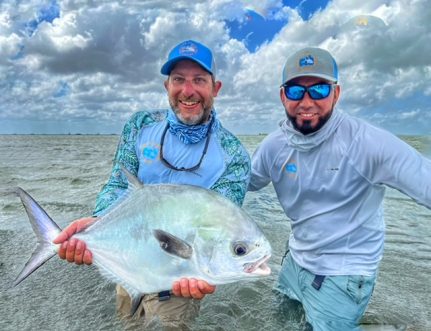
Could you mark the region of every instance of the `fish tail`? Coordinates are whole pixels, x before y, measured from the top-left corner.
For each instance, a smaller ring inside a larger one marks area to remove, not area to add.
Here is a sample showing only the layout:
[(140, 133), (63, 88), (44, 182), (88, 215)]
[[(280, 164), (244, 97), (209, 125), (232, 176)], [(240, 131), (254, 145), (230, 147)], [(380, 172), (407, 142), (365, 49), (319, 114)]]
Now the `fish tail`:
[(37, 245), (31, 256), (18, 276), (14, 281), (13, 286), (16, 286), (20, 283), (51, 258), (57, 254), (58, 246), (52, 242), (58, 235), (61, 231), (60, 227), (56, 224), (36, 201), (26, 192), (21, 188), (18, 187), (13, 191), (19, 196), (28, 216), (30, 223), (37, 238)]

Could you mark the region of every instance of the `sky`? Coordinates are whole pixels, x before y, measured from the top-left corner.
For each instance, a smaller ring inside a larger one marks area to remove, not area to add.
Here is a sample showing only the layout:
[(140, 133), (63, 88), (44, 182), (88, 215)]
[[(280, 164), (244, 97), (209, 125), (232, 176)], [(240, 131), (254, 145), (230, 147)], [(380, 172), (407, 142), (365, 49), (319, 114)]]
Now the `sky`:
[(288, 56), (307, 46), (320, 47), (331, 51), (339, 66), (341, 97), (337, 107), (340, 111), (356, 116), (399, 135), (431, 135), (431, 12), (428, 0), (291, 0), (241, 0), (194, 0), (129, 0), (64, 0), (2, 0), (0, 4), (0, 134), (22, 133), (67, 134), (119, 134), (126, 120), (136, 111), (169, 107), (160, 69), (172, 47), (185, 39), (193, 39), (208, 45), (213, 51), (217, 66), (217, 78), (224, 84), (215, 101), (215, 109), (224, 126), (236, 134), (268, 133), (275, 130), (285, 115), (279, 96), (282, 69)]

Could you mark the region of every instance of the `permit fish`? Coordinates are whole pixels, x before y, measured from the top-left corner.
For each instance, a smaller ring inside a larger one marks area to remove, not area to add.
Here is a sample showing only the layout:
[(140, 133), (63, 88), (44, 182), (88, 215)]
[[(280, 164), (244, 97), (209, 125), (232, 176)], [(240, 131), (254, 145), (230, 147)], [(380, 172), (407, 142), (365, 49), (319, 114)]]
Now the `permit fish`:
[[(93, 263), (105, 278), (120, 285), (126, 289), (132, 299), (131, 315), (135, 312), (143, 294), (160, 292), (171, 289), (173, 282), (183, 277), (191, 277), (205, 280), (209, 283), (215, 285), (255, 279), (269, 275), (271, 271), (267, 263), (271, 255), (271, 246), (259, 227), (245, 211), (220, 194), (200, 187), (188, 185), (158, 184), (145, 185), (125, 169), (122, 170), (128, 181), (128, 188), (124, 195), (103, 215), (97, 218), (96, 222), (72, 236), (85, 242), (93, 257)], [(37, 238), (37, 245), (32, 255), (14, 282), (15, 287), (58, 252), (59, 246), (52, 243), (61, 231), (59, 227), (29, 194), (21, 188), (16, 188), (15, 193), (20, 197)]]

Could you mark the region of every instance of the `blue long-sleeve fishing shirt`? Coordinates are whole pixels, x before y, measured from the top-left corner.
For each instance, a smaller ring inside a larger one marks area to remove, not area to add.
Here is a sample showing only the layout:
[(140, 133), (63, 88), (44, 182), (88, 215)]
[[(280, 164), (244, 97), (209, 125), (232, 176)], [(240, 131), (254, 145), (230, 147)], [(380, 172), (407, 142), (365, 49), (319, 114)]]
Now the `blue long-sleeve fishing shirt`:
[[(127, 181), (121, 170), (121, 166), (125, 167), (145, 184), (169, 183), (182, 184), (191, 184), (207, 188), (218, 192), (241, 206), (248, 186), (250, 173), (250, 157), (238, 138), (222, 127), (221, 123), (215, 117), (216, 125), (212, 125), (207, 152), (203, 158), (200, 167), (194, 171), (179, 171), (171, 169), (162, 163), (160, 159), (160, 145), (162, 136), (167, 123), (166, 117), (167, 111), (144, 111), (133, 114), (124, 127), (115, 156), (111, 176), (97, 197), (94, 216), (99, 216), (118, 199), (127, 188)], [(194, 144), (185, 144), (168, 130), (165, 134), (163, 150), (164, 158), (174, 165), (187, 168), (197, 164), (203, 152), (206, 139)]]

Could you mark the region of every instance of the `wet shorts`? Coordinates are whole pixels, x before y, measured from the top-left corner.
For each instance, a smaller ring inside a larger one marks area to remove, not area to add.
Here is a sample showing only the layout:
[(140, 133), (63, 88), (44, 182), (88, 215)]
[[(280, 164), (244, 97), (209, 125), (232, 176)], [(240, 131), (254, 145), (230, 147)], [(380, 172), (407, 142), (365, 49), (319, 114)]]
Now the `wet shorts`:
[[(172, 296), (166, 300), (160, 300), (157, 294), (149, 294), (143, 296), (142, 300), (133, 318), (137, 319), (144, 318), (144, 325), (151, 325), (151, 324), (155, 318), (163, 325), (165, 330), (189, 330), (189, 327), (193, 321), (199, 314), (200, 302), (201, 301), (189, 298)], [(119, 285), (117, 285), (117, 297), (116, 301), (117, 311), (122, 319), (126, 319), (130, 318), (131, 300), (126, 290)]]
[(371, 297), (374, 287), (376, 276), (367, 276), (355, 275), (318, 277), (298, 265), (288, 253), (282, 265), (277, 285), (275, 289), (293, 299), (301, 302), (305, 312), (307, 321), (312, 325), (314, 331), (330, 331), (361, 330), (359, 324), (361, 319), (364, 314)]

